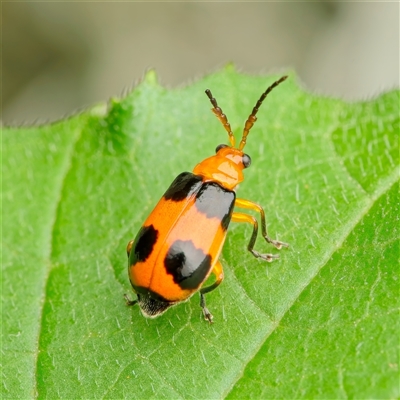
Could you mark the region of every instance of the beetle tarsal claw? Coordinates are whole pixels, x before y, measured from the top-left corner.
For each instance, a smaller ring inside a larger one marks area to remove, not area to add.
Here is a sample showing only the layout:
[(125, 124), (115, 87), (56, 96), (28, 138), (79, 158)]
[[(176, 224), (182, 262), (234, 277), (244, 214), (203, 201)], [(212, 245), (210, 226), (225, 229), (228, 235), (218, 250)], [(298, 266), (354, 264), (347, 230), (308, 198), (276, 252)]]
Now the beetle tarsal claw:
[(288, 245), (287, 243), (275, 240), (272, 240), (271, 243), (273, 245), (278, 249), (281, 249), (283, 247), (287, 248), (289, 247), (289, 243)]
[(213, 323), (213, 316), (210, 312), (207, 307), (203, 307), (203, 313), (205, 320), (209, 321), (209, 323)]
[(271, 244), (276, 248), (279, 250), (283, 248), (282, 247), (288, 248), (290, 246), (287, 243), (272, 239), (267, 236), (264, 236), (264, 238), (267, 242)]
[(266, 253), (268, 254), (262, 254), (254, 250), (251, 250), (252, 254), (257, 258), (261, 258), (266, 261), (269, 262), (271, 262), (277, 259), (279, 259), (279, 255), (272, 254)]
[(280, 258), (279, 255), (269, 254), (262, 254), (261, 257), (262, 258), (268, 262), (271, 262), (275, 260)]

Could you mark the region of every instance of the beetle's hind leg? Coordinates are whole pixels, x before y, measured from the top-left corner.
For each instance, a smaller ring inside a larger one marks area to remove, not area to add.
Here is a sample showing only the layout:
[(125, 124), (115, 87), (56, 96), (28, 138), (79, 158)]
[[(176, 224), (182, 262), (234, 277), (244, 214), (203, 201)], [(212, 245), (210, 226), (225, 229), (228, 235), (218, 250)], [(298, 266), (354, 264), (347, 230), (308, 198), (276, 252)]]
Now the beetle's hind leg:
[(216, 288), (220, 285), (224, 278), (224, 275), (222, 265), (219, 260), (217, 261), (214, 266), (212, 272), (215, 276), (216, 277), (216, 281), (211, 285), (200, 289), (200, 305), (202, 309), (204, 317), (207, 320), (211, 323), (213, 322), (213, 317), (212, 315), (206, 306), (206, 304), (204, 294), (210, 292)]

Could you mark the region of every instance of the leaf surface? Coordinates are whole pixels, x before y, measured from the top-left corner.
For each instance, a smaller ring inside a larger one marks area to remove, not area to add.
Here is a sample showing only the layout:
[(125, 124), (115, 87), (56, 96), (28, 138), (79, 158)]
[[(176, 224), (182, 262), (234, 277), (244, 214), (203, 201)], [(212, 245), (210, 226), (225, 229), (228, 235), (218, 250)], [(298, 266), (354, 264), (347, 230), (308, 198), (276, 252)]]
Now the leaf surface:
[[(291, 248), (280, 250), (280, 260), (270, 264), (253, 258), (246, 250), (252, 227), (231, 224), (222, 257), (226, 281), (206, 298), (216, 321), (210, 327), (202, 318), (197, 294), (153, 321), (142, 317), (137, 307), (126, 308), (122, 295), (130, 292), (125, 247), (171, 182), (181, 171), (190, 171), (199, 161), (211, 155), (218, 144), (228, 142), (225, 131), (209, 111), (210, 105), (203, 91), (210, 88), (238, 136), (249, 113), (261, 93), (276, 77), (241, 75), (229, 67), (182, 89), (168, 90), (159, 85), (152, 71), (125, 99), (113, 99), (106, 110), (102, 105), (60, 122), (40, 127), (3, 129), (3, 259), (2, 272), (3, 304), (3, 398), (355, 398), (398, 398), (399, 264), (398, 232), (399, 92), (394, 90), (370, 101), (350, 104), (337, 100), (314, 96), (299, 89), (293, 76), (270, 94), (258, 112), (258, 119), (248, 139), (246, 151), (253, 159), (237, 195), (264, 206), (270, 235), (290, 243)], [(264, 252), (277, 252), (259, 238), (255, 249)]]

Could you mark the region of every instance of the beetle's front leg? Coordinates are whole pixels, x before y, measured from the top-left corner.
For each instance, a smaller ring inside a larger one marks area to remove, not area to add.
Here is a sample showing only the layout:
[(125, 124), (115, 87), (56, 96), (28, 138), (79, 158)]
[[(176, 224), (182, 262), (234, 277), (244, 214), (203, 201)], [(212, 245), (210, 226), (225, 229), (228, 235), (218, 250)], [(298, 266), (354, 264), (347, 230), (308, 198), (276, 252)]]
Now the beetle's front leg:
[[(289, 244), (270, 238), (267, 232), (265, 213), (262, 207), (256, 203), (248, 200), (237, 198), (235, 201), (235, 206), (241, 208), (250, 209), (256, 211), (260, 214), (261, 224), (262, 235), (266, 241), (276, 247), (277, 249), (281, 249), (283, 247), (289, 247)], [(253, 223), (249, 221), (245, 221), (245, 222)]]
[(261, 258), (271, 263), (274, 259), (279, 259), (279, 255), (269, 254), (262, 254), (253, 249), (256, 241), (258, 230), (258, 223), (255, 217), (243, 213), (233, 212), (231, 221), (236, 222), (243, 222), (250, 223), (253, 227), (253, 232), (251, 236), (250, 240), (248, 244), (248, 250), (257, 258)]

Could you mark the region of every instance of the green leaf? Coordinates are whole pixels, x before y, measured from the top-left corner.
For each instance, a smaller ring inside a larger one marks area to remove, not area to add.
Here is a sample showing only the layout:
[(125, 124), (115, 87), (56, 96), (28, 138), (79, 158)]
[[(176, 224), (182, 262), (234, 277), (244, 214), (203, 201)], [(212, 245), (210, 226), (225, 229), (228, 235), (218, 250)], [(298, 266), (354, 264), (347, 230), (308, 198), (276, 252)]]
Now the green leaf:
[[(124, 99), (113, 99), (107, 109), (101, 105), (71, 118), (46, 126), (27, 128), (3, 128), (3, 147), (2, 380), (2, 398), (16, 398), (394, 398), (398, 397), (399, 265), (398, 183), (399, 91), (390, 92), (370, 101), (349, 104), (338, 100), (314, 96), (300, 89), (293, 74), (267, 97), (258, 114), (258, 119), (245, 146), (253, 161), (237, 194), (264, 206), (270, 235), (290, 243), (291, 248), (280, 250), (281, 259), (271, 264), (255, 259), (246, 249), (252, 227), (231, 224), (222, 257), (226, 281), (206, 297), (216, 323), (209, 325), (203, 320), (197, 294), (153, 321), (142, 317), (137, 307), (126, 308), (122, 294), (131, 292), (127, 272), (126, 243), (135, 236), (140, 226), (175, 176), (213, 154), (216, 145), (228, 142), (225, 130), (212, 114), (203, 89), (210, 88), (238, 136), (259, 95), (278, 76), (246, 76), (229, 67), (182, 89), (168, 90), (159, 85), (153, 72)], [(255, 249), (264, 252), (277, 252), (259, 238)]]

